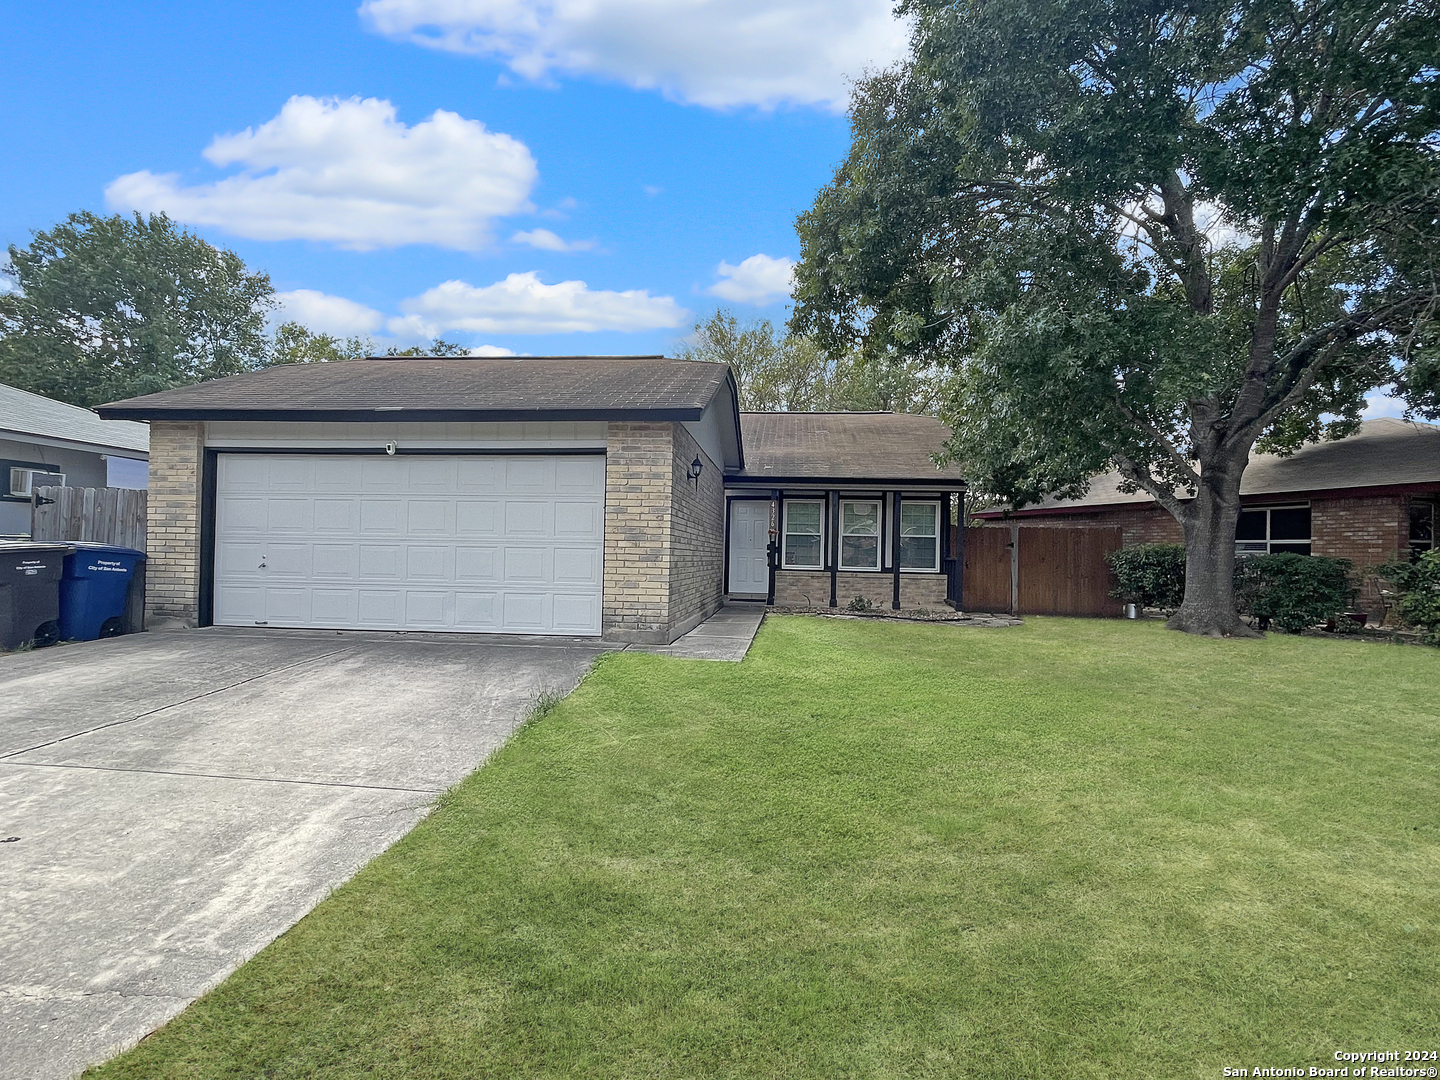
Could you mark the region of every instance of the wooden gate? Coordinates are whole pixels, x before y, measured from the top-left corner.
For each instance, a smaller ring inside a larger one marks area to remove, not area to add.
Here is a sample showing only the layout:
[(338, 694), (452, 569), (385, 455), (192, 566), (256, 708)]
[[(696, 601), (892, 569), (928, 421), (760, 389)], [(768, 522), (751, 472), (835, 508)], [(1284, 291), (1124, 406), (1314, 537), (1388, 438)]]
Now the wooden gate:
[(142, 490), (107, 488), (44, 487), (37, 490), (33, 505), (31, 535), (37, 541), (86, 541), (146, 550), (147, 491)]
[(1013, 611), (1020, 614), (1119, 617), (1122, 613), (1121, 602), (1109, 596), (1112, 581), (1105, 555), (1124, 546), (1121, 528), (1062, 528), (1013, 526), (967, 528), (965, 539), (964, 594), (962, 608), (977, 611)]

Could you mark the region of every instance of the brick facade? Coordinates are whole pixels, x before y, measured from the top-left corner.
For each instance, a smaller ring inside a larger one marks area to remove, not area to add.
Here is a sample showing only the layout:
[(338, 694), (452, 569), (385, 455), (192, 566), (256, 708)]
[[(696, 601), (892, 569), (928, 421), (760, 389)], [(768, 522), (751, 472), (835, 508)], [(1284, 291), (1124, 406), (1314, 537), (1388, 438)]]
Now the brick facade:
[[(775, 604), (784, 607), (797, 606), (828, 607), (830, 591), (830, 572), (821, 571), (778, 570), (776, 574)], [(843, 609), (857, 596), (862, 596), (877, 607), (890, 610), (892, 606), (894, 577), (891, 573), (841, 572), (837, 575), (837, 606)], [(901, 573), (901, 610), (945, 607), (947, 580), (943, 573)]]
[[(684, 426), (676, 423), (673, 429), (673, 475), (676, 479), (672, 487), (669, 582), (670, 632), (676, 636), (687, 631), (718, 610), (723, 600), (724, 520), (724, 493), (723, 470), (699, 446)], [(689, 480), (688, 473), (692, 463), (698, 456), (703, 466), (697, 485)]]
[(189, 626), (197, 625), (199, 604), (200, 492), (203, 463), (203, 424), (196, 422), (153, 421), (150, 426), (149, 482), (147, 518), (146, 621), (176, 619)]
[[(722, 470), (705, 456), (682, 426), (668, 422), (613, 422), (608, 425), (602, 635), (613, 640), (668, 643), (719, 607), (722, 587), (723, 505)], [(698, 453), (704, 465), (698, 493), (691, 486), (687, 469)]]

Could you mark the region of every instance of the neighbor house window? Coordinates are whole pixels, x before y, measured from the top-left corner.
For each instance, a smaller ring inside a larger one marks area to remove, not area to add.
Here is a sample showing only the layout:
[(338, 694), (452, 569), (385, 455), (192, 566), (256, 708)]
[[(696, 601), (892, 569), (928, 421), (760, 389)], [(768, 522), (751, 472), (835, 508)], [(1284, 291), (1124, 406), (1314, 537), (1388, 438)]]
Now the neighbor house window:
[(784, 507), (785, 525), (782, 564), (785, 568), (806, 569), (821, 569), (823, 503), (819, 501), (787, 501)]
[(10, 472), (10, 495), (15, 496), (29, 496), (38, 489), (44, 487), (65, 485), (65, 475), (41, 469), (18, 467), (11, 467)]
[(1311, 508), (1307, 505), (1245, 509), (1241, 511), (1236, 530), (1236, 552), (1241, 555), (1289, 552), (1306, 555), (1311, 554)]
[(900, 544), (900, 568), (912, 570), (939, 570), (939, 504), (930, 502), (902, 502), (900, 514), (901, 535)]
[(842, 501), (840, 505), (841, 513), (841, 530), (840, 568), (851, 570), (878, 570), (880, 566), (880, 539), (881, 503), (877, 501)]
[(1435, 547), (1436, 504), (1432, 503), (1412, 501), (1409, 510), (1409, 548), (1412, 561)]

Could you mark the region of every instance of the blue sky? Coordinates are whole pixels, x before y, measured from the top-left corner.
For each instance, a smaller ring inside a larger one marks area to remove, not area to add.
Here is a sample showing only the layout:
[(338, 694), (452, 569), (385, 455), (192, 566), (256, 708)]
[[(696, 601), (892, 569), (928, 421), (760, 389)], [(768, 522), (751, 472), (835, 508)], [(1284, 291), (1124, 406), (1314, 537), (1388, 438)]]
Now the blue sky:
[(469, 346), (531, 354), (665, 352), (717, 305), (779, 321), (786, 317), (788, 261), (798, 254), (793, 224), (847, 150), (846, 78), (899, 55), (905, 38), (884, 0), (383, 0), (300, 3), (5, 4), (0, 33), (9, 99), (0, 117), (8, 167), (0, 173), (0, 244), (20, 244), (74, 210), (167, 212), (209, 240), (238, 251), (251, 267), (268, 271), (290, 314), (321, 330), (409, 342), (434, 332)]

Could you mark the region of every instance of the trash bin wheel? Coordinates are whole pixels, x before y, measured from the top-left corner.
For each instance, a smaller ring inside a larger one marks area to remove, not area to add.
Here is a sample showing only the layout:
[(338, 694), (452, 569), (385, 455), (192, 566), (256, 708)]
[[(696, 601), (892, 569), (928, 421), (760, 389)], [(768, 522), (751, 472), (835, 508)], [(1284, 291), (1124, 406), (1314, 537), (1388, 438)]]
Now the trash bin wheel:
[(55, 644), (59, 639), (60, 634), (58, 621), (53, 620), (41, 624), (36, 630), (32, 640), (35, 648), (45, 647)]
[(122, 636), (125, 632), (125, 620), (120, 617), (112, 617), (105, 620), (100, 629), (99, 636), (101, 639)]

